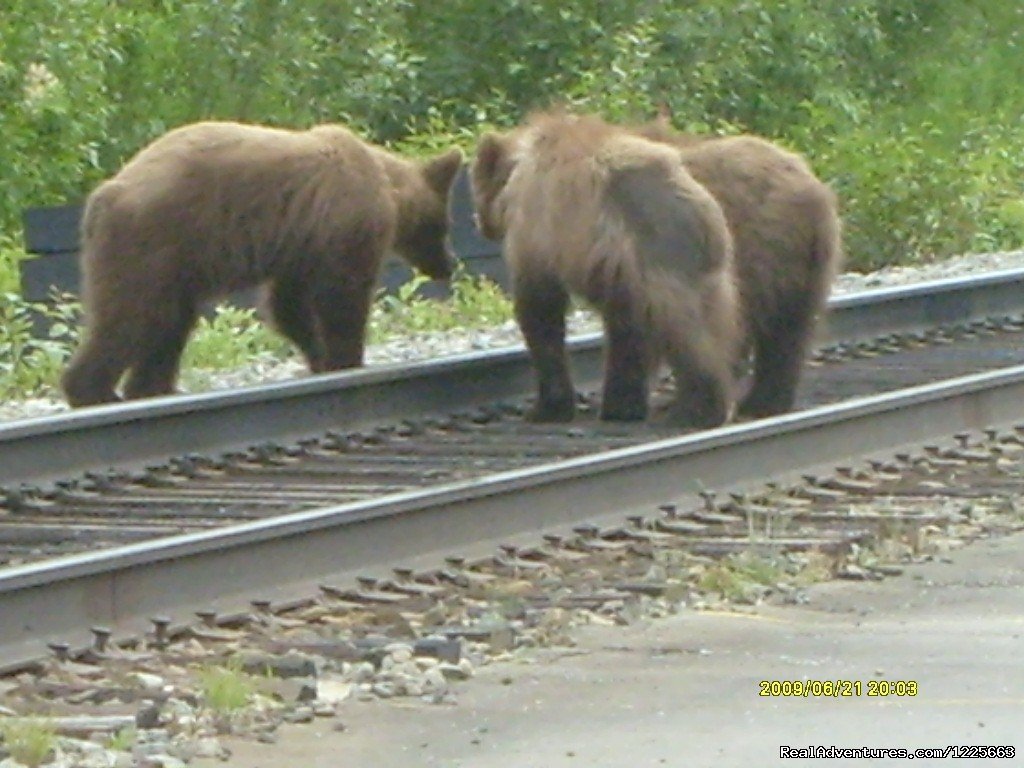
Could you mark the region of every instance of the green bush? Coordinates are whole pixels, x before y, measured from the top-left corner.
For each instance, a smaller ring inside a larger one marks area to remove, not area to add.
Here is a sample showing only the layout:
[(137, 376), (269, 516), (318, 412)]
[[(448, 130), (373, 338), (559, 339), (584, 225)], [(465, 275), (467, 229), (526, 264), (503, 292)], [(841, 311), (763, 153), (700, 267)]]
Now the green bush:
[[(17, 294), (8, 293), (0, 296), (0, 398), (13, 399), (42, 394), (50, 394), (55, 390), (60, 374), (78, 340), (79, 308), (71, 296), (58, 296), (53, 304), (33, 303), (26, 302)], [(48, 322), (48, 334), (42, 338), (33, 334), (34, 320), (39, 315)]]
[[(0, 204), (0, 246), (20, 239), (20, 213), (26, 207), (79, 198), (138, 148), (175, 125), (204, 118), (227, 118), (297, 126), (328, 120), (347, 121), (370, 138), (418, 153), (456, 142), (468, 149), (483, 126), (514, 124), (529, 109), (558, 99), (623, 120), (645, 119), (664, 103), (682, 128), (726, 132), (751, 131), (775, 138), (804, 153), (843, 196), (850, 266), (864, 267), (976, 248), (1003, 248), (1021, 245), (1024, 56), (1020, 56), (1024, 8), (1012, 0), (954, 3), (913, 0), (713, 0), (691, 4), (628, 0), (449, 0), (440, 4), (402, 0), (231, 0), (214, 3), (137, 0), (7, 0), (0, 47), (0, 156), (5, 192)], [(10, 259), (0, 255), (0, 289), (14, 290)]]
[(376, 344), (406, 334), (446, 331), (462, 328), (476, 328), (498, 324), (511, 320), (513, 315), (510, 301), (498, 285), (485, 277), (469, 275), (460, 264), (451, 281), (451, 299), (446, 301), (424, 298), (419, 289), (430, 280), (423, 275), (418, 275), (400, 287), (394, 295), (381, 294), (374, 305), (369, 322), (369, 340)]
[[(206, 4), (181, 0), (5, 0), (0, 41), (0, 164), (0, 294), (16, 295), (23, 209), (80, 198), (140, 147), (175, 125), (210, 117), (298, 126), (329, 120), (348, 122), (367, 137), (416, 155), (456, 143), (470, 151), (481, 129), (514, 124), (531, 108), (559, 100), (624, 121), (647, 119), (663, 104), (687, 130), (760, 133), (803, 153), (841, 195), (849, 267), (869, 268), (963, 252), (1020, 247), (1024, 241), (1024, 39), (1024, 6), (1014, 0), (949, 3), (920, 0), (710, 0), (699, 3), (667, 3), (656, 0), (450, 0), (432, 3), (407, 0), (228, 0)], [(6, 338), (18, 337), (18, 307), (5, 307)]]

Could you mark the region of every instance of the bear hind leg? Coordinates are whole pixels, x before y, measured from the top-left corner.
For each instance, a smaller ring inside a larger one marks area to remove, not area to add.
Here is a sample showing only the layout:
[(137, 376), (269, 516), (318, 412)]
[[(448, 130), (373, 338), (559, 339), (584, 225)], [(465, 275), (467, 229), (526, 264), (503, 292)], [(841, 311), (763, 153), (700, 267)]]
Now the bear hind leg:
[(604, 316), (606, 343), (605, 370), (600, 418), (607, 421), (642, 421), (648, 416), (648, 382), (651, 359), (649, 331), (641, 326), (637, 319), (640, 313), (625, 289), (620, 286), (615, 288), (606, 305)]
[(350, 276), (348, 280), (334, 280), (323, 283), (313, 291), (311, 301), (317, 325), (319, 344), (323, 351), (318, 366), (314, 370), (319, 372), (339, 370), (362, 366), (365, 344), (365, 334), (373, 293), (373, 280), (369, 279), (354, 281)]
[(739, 406), (739, 414), (751, 418), (764, 418), (788, 412), (793, 408), (807, 350), (812, 332), (812, 313), (809, 307), (790, 304), (787, 311), (778, 312), (754, 330), (754, 370), (751, 390)]
[(517, 321), (525, 340), (538, 381), (538, 394), (536, 402), (526, 418), (536, 422), (567, 422), (573, 419), (575, 412), (575, 391), (571, 380), (565, 348), (565, 315), (568, 308), (568, 292), (554, 276), (517, 276), (513, 285), (514, 308)]
[(125, 337), (120, 328), (106, 329), (101, 324), (89, 328), (86, 339), (73, 355), (62, 375), (61, 385), (68, 403), (73, 407), (80, 407), (120, 401), (115, 388), (130, 362), (133, 340)]
[(190, 301), (182, 298), (172, 312), (165, 303), (161, 308), (166, 315), (158, 320), (153, 319), (142, 325), (142, 337), (145, 341), (141, 344), (131, 366), (124, 389), (126, 400), (163, 395), (173, 393), (182, 354), (189, 335), (193, 329), (197, 316), (196, 306)]

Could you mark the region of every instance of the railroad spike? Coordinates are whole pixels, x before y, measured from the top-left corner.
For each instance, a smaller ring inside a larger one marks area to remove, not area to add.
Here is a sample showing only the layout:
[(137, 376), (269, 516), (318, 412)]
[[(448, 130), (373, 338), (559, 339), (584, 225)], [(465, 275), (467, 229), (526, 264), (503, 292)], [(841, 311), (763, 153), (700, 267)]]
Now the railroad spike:
[(47, 644), (48, 649), (52, 652), (58, 662), (62, 663), (70, 660), (70, 645), (65, 642), (51, 642)]
[(168, 617), (162, 615), (149, 618), (154, 627), (154, 646), (158, 648), (166, 647), (170, 640), (169, 633), (169, 628), (172, 620)]
[(594, 538), (600, 536), (600, 530), (598, 526), (592, 523), (584, 523), (573, 527), (573, 532), (585, 538)]
[(272, 614), (272, 601), (265, 599), (254, 599), (250, 601), (250, 605), (257, 614)]
[(701, 490), (698, 495), (702, 498), (706, 511), (713, 511), (716, 509), (716, 505), (715, 501), (716, 495), (715, 491)]
[(90, 631), (93, 635), (93, 650), (99, 653), (104, 653), (107, 649), (112, 632), (108, 627), (100, 626), (93, 626)]

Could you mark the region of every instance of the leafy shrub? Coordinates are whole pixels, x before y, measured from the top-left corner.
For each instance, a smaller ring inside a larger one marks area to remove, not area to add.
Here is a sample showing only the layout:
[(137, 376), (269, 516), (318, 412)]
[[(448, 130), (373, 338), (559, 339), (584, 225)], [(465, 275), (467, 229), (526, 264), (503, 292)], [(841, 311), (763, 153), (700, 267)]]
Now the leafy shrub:
[(400, 287), (394, 295), (381, 295), (375, 303), (369, 323), (369, 335), (372, 342), (379, 343), (395, 337), (414, 333), (446, 331), (463, 328), (475, 328), (503, 323), (512, 318), (511, 302), (497, 284), (483, 276), (472, 276), (460, 265), (451, 279), (451, 298), (447, 301), (440, 301), (422, 296), (419, 289), (430, 280), (422, 275), (417, 275)]
[(219, 304), (214, 310), (213, 316), (201, 318), (187, 345), (182, 358), (182, 368), (197, 368), (215, 370), (237, 368), (261, 359), (285, 359), (291, 352), (291, 346), (284, 338), (259, 321), (254, 310)]
[(0, 159), (6, 193), (0, 200), (0, 291), (17, 291), (8, 248), (19, 239), (22, 209), (79, 198), (141, 146), (175, 125), (210, 117), (299, 126), (332, 119), (350, 123), (368, 137), (419, 155), (454, 142), (468, 149), (484, 126), (516, 123), (530, 108), (561, 100), (623, 120), (646, 119), (660, 103), (669, 106), (681, 128), (717, 132), (749, 131), (775, 138), (804, 153), (840, 193), (847, 222), (849, 265), (858, 268), (943, 255), (966, 249), (1019, 247), (1022, 243), (1024, 67), (1024, 6), (1012, 0), (940, 4), (929, 0), (709, 0), (699, 3), (611, 0), (451, 0), (434, 3), (386, 0), (342, 0), (333, 3), (287, 0), (225, 0), (215, 3), (6, 0), (0, 50)]
[[(54, 296), (54, 304), (24, 302), (18, 294), (6, 294), (0, 298), (0, 397), (13, 398), (52, 393), (56, 388), (61, 373), (77, 341), (79, 321), (79, 305), (69, 296)], [(33, 333), (38, 319), (49, 325), (46, 336), (40, 337)]]

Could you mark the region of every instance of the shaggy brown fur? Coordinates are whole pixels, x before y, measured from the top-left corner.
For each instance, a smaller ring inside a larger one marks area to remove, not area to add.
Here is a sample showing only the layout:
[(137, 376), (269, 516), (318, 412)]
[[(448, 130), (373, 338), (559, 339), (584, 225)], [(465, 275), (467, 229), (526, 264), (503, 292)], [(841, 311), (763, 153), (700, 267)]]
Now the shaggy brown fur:
[(470, 172), (478, 219), (485, 234), (504, 239), (517, 316), (539, 378), (539, 397), (531, 417), (537, 420), (570, 420), (574, 412), (574, 392), (565, 355), (565, 320), (569, 291), (582, 297), (602, 312), (607, 348), (601, 417), (610, 420), (642, 420), (648, 413), (648, 376), (658, 362), (667, 361), (677, 378), (680, 396), (673, 405), (675, 420), (690, 426), (713, 426), (727, 420), (731, 407), (730, 365), (737, 329), (730, 239), (721, 210), (710, 195), (685, 172), (675, 150), (629, 134), (594, 117), (549, 113), (533, 117), (526, 125), (509, 133), (483, 136)]
[(126, 399), (172, 392), (180, 357), (202, 301), (247, 287), (265, 283), (270, 314), (279, 330), (300, 347), (313, 371), (328, 371), (362, 364), (365, 325), (382, 258), (391, 248), (433, 278), (450, 277), (454, 261), (446, 245), (448, 191), (462, 160), (458, 149), (423, 163), (408, 161), (362, 141), (342, 126), (324, 125), (302, 132), (231, 123), (205, 122), (176, 129), (149, 145), (89, 196), (83, 218), (81, 260), (87, 335), (63, 376), (63, 388), (70, 403), (77, 406), (116, 400), (115, 387), (127, 369)]
[(824, 310), (833, 277), (841, 263), (841, 229), (835, 196), (827, 186), (818, 180), (802, 158), (760, 138), (749, 136), (710, 138), (675, 132), (664, 118), (635, 130), (641, 136), (677, 147), (688, 172), (714, 196), (723, 209), (734, 240), (737, 279), (749, 347), (754, 355), (753, 385), (739, 407), (739, 414), (755, 417), (775, 415), (792, 409), (803, 364), (818, 319)]

